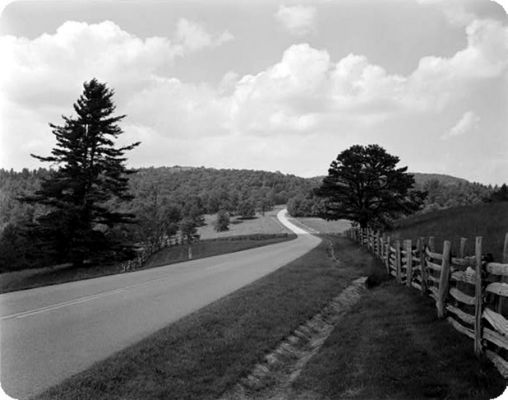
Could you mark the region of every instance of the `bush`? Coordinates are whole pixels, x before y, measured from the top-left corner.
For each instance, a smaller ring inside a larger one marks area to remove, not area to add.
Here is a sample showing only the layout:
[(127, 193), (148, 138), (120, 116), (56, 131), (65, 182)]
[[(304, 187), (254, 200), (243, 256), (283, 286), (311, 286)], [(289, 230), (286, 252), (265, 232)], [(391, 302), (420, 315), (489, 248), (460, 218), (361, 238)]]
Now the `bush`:
[(214, 224), (214, 229), (218, 232), (228, 231), (229, 229), (230, 218), (228, 213), (224, 210), (219, 210), (217, 214), (217, 218)]

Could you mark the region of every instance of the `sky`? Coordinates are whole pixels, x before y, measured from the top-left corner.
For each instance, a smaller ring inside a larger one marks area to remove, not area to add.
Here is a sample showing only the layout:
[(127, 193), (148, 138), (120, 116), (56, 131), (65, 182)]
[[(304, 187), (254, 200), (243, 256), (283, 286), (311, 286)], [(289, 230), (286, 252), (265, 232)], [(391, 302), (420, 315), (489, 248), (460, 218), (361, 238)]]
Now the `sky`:
[(487, 184), (508, 183), (508, 17), (502, 5), (490, 0), (325, 0), (312, 1), (184, 0), (38, 0), (8, 2), (0, 16), (0, 168), (35, 168), (47, 166), (29, 155), (48, 155), (56, 142), (48, 124), (62, 124), (62, 115), (73, 115), (72, 105), (81, 93), (83, 83), (95, 77), (114, 90), (117, 113), (127, 115), (120, 125), (125, 132), (118, 140), (119, 146), (140, 140), (142, 144), (128, 154), (130, 167), (177, 165), (274, 170), (306, 177), (326, 174), (331, 161), (353, 144), (378, 144), (399, 158), (410, 171), (448, 174)]

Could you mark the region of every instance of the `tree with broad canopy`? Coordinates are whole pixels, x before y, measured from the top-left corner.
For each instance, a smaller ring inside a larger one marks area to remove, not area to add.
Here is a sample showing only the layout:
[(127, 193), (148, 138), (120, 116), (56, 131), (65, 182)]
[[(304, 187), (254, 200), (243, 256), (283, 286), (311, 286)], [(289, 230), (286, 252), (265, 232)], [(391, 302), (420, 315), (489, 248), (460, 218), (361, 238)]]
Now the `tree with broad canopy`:
[(415, 212), (422, 207), (425, 193), (413, 190), (414, 180), (413, 175), (407, 173), (407, 167), (397, 168), (399, 158), (388, 153), (378, 145), (355, 145), (340, 153), (330, 166), (328, 174), (323, 180), (321, 185), (314, 193), (325, 199), (325, 207), (321, 216), (328, 220), (347, 219), (358, 223), (362, 228), (367, 227), (379, 228), (389, 226), (392, 220), (398, 217)]

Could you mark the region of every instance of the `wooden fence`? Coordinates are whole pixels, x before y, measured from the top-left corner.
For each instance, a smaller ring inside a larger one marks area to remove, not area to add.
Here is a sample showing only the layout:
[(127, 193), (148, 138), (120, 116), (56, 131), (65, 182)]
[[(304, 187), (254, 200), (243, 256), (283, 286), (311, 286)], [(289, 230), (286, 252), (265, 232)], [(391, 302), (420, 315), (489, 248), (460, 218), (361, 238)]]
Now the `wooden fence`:
[(124, 272), (133, 271), (138, 269), (142, 267), (151, 255), (165, 248), (175, 246), (183, 243), (182, 239), (177, 236), (174, 236), (162, 239), (157, 243), (149, 245), (150, 244), (145, 244), (145, 247), (139, 252), (135, 258), (126, 261), (121, 264), (121, 270)]
[(397, 282), (412, 287), (429, 296), (435, 300), (438, 318), (445, 318), (455, 329), (473, 340), (475, 354), (484, 354), (491, 360), (504, 377), (508, 379), (508, 301), (505, 305), (505, 299), (508, 295), (508, 244), (508, 232), (505, 237), (502, 263), (494, 262), (482, 253), (482, 237), (475, 237), (475, 254), (465, 255), (466, 238), (461, 238), (458, 257), (451, 254), (451, 242), (445, 239), (442, 253), (435, 252), (434, 237), (425, 238), (421, 237), (414, 243), (410, 240), (393, 240), (385, 234), (368, 229), (353, 228), (345, 232), (347, 236), (358, 242), (382, 260), (388, 273), (396, 278)]

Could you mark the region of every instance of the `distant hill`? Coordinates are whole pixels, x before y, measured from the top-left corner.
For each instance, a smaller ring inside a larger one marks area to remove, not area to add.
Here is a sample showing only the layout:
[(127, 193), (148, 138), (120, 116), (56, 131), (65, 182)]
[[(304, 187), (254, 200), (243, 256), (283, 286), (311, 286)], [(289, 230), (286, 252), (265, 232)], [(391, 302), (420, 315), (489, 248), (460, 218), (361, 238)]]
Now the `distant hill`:
[(440, 184), (445, 185), (455, 185), (460, 183), (464, 184), (471, 183), (465, 179), (443, 174), (423, 173), (413, 172), (409, 172), (414, 175), (415, 181), (416, 186), (422, 186), (426, 183), (432, 180), (437, 180)]
[[(155, 195), (167, 203), (175, 204), (180, 208), (193, 206), (203, 212), (213, 214), (222, 208), (234, 213), (240, 202), (250, 201), (258, 209), (266, 208), (276, 204), (287, 204), (290, 200), (295, 199), (297, 208), (302, 208), (298, 214), (305, 215), (319, 210), (321, 200), (313, 197), (312, 190), (320, 185), (323, 176), (304, 178), (279, 172), (239, 169), (222, 169), (182, 166), (160, 167), (139, 168), (137, 173), (130, 176), (131, 189), (136, 198), (127, 207), (133, 211), (140, 208)], [(492, 189), (478, 183), (471, 183), (464, 179), (442, 174), (415, 173), (416, 189), (428, 191), (428, 195), (425, 206), (425, 211), (477, 203), (490, 196)], [(14, 199), (21, 194), (31, 193), (38, 188), (40, 178), (49, 172), (44, 169), (30, 171), (26, 169), (20, 172), (0, 169), (0, 228), (10, 222), (22, 219), (28, 214), (33, 214), (29, 206), (21, 204)]]
[[(136, 197), (127, 207), (133, 211), (153, 200), (153, 196), (157, 196), (159, 201), (174, 204), (180, 208), (194, 207), (203, 212), (213, 214), (222, 208), (235, 213), (239, 203), (247, 201), (259, 209), (266, 208), (276, 204), (286, 204), (289, 199), (299, 194), (306, 194), (317, 185), (316, 181), (284, 173), (239, 169), (219, 169), (199, 167), (173, 166), (171, 167), (161, 167), (139, 168), (136, 173), (129, 177), (132, 194)], [(28, 205), (19, 203), (16, 199), (20, 195), (32, 193), (38, 189), (41, 178), (49, 173), (45, 169), (17, 171), (0, 169), (0, 228), (11, 222), (21, 220), (28, 214), (33, 214)]]

